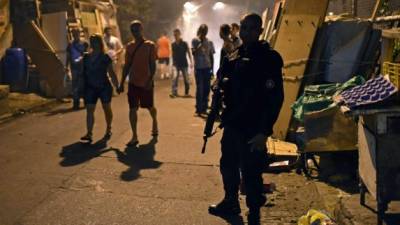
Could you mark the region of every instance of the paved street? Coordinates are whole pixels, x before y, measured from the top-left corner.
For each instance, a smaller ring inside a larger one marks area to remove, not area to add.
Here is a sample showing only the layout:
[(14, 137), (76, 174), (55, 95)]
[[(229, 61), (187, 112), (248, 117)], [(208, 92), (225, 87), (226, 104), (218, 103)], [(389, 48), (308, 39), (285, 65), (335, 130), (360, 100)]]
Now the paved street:
[[(98, 105), (95, 130), (95, 142), (92, 146), (81, 145), (78, 141), (85, 132), (85, 111), (71, 112), (67, 104), (43, 113), (31, 114), (0, 126), (0, 225), (71, 225), (80, 224), (84, 225), (135, 224), (145, 225), (164, 224), (243, 224), (241, 217), (221, 219), (207, 214), (207, 204), (221, 200), (222, 189), (218, 166), (220, 134), (210, 140), (206, 155), (201, 155), (203, 120), (194, 116), (194, 98), (169, 98), (169, 81), (158, 81), (157, 86), (156, 101), (159, 111), (160, 134), (158, 140), (150, 136), (151, 120), (147, 111), (141, 110), (139, 114), (139, 135), (140, 145), (138, 149), (126, 149), (125, 144), (130, 138), (130, 128), (128, 120), (128, 108), (125, 94), (113, 99), (114, 118), (112, 139), (107, 143), (96, 142), (104, 135), (105, 125), (100, 105)], [(266, 174), (264, 178), (277, 183), (278, 191), (269, 197), (269, 203), (263, 210), (263, 223), (268, 224), (296, 224), (298, 217), (311, 208), (324, 208), (314, 185), (302, 177), (290, 174)], [(244, 222), (246, 210), (243, 197), (241, 200)]]

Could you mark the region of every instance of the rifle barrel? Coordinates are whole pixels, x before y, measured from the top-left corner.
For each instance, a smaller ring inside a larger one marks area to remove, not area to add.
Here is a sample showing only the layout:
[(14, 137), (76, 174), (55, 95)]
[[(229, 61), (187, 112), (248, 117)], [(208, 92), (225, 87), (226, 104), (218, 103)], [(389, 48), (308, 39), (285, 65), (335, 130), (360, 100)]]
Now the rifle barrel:
[(204, 138), (204, 142), (201, 153), (204, 154), (205, 152), (208, 139), (205, 135)]

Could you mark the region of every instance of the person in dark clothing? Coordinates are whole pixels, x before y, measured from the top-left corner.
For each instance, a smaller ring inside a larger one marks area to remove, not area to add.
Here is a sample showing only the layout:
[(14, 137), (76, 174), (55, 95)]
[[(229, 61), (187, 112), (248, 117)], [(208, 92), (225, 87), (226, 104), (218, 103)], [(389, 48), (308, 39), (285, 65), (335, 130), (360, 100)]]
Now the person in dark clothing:
[(222, 65), (223, 59), (233, 52), (235, 49), (235, 47), (231, 38), (231, 29), (230, 25), (226, 24), (222, 24), (220, 28), (220, 36), (223, 41), (223, 45), (221, 49), (220, 58), (220, 66)]
[(85, 54), (83, 60), (84, 95), (87, 112), (87, 134), (80, 139), (83, 141), (92, 142), (94, 119), (94, 115), (96, 104), (99, 98), (101, 100), (105, 116), (107, 127), (106, 132), (103, 139), (109, 139), (111, 136), (111, 126), (113, 114), (112, 115), (111, 102), (113, 90), (108, 74), (115, 88), (118, 88), (118, 81), (112, 65), (112, 60), (105, 51), (104, 42), (102, 36), (98, 34), (90, 36), (90, 46), (92, 50), (91, 53)]
[(88, 51), (88, 43), (81, 40), (80, 33), (81, 32), (77, 29), (72, 30), (73, 41), (68, 44), (66, 51), (67, 55), (66, 60), (66, 72), (71, 74), (72, 85), (73, 105), (73, 110), (78, 110), (80, 107), (80, 99), (82, 95), (82, 84), (83, 86), (82, 71), (83, 68), (82, 61), (84, 53)]
[(185, 89), (185, 96), (187, 97), (189, 96), (189, 92), (190, 86), (189, 79), (188, 66), (189, 66), (187, 58), (188, 56), (190, 60), (190, 66), (194, 65), (193, 64), (193, 61), (191, 53), (188, 45), (187, 42), (183, 41), (181, 36), (181, 32), (179, 29), (175, 29), (174, 32), (175, 41), (172, 45), (172, 49), (173, 65), (175, 66), (176, 70), (176, 75), (172, 80), (172, 92), (170, 96), (172, 98), (177, 96), (178, 94), (178, 88), (179, 76), (181, 73), (184, 79)]
[(220, 167), (225, 193), (224, 199), (218, 204), (209, 206), (209, 213), (216, 215), (239, 214), (241, 210), (238, 200), (238, 192), (240, 181), (240, 171), (246, 190), (246, 203), (249, 209), (248, 220), (250, 225), (260, 224), (260, 208), (266, 203), (266, 198), (263, 192), (263, 185), (262, 172), (266, 165), (267, 157), (266, 140), (273, 132), (273, 126), (277, 119), (284, 99), (282, 72), (283, 62), (281, 56), (276, 51), (272, 50), (267, 42), (259, 41), (259, 36), (262, 32), (262, 21), (260, 16), (256, 14), (247, 14), (241, 21), (240, 37), (244, 43), (228, 57), (224, 58), (223, 64), (218, 71), (218, 75), (223, 77), (223, 82), (218, 84), (223, 90), (223, 99), (225, 107), (221, 117), (221, 125), (224, 129), (223, 136), (221, 141), (222, 155), (220, 161)]
[(195, 70), (196, 90), (196, 110), (195, 115), (200, 117), (204, 117), (207, 113), (211, 82), (211, 78), (214, 72), (213, 70), (214, 64), (214, 58), (215, 50), (213, 42), (207, 38), (208, 30), (208, 25), (202, 24), (198, 29), (197, 33), (197, 37), (192, 40), (192, 53), (194, 57)]
[(232, 23), (231, 26), (231, 38), (233, 42), (235, 48), (239, 47), (242, 43), (241, 39), (238, 36), (238, 34), (240, 30), (240, 28), (239, 24), (235, 23)]

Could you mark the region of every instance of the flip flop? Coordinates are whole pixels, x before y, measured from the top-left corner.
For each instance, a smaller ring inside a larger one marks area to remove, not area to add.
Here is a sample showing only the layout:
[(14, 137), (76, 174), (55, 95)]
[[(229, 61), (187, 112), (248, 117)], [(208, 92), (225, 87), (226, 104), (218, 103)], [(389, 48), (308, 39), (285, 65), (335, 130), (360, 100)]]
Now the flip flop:
[(88, 134), (87, 134), (79, 139), (82, 141), (84, 141), (88, 143), (92, 143), (93, 139), (92, 140), (92, 135)]

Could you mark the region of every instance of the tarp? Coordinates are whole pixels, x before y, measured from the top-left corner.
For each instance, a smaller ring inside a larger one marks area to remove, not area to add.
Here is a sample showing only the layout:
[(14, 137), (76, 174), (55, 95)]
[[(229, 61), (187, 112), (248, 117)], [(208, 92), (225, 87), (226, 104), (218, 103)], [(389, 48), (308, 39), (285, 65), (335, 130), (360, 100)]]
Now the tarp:
[(380, 46), (380, 42), (381, 32), (372, 28), (372, 23), (368, 21), (362, 21), (354, 19), (347, 19), (345, 20), (331, 21), (325, 22), (318, 32), (316, 40), (314, 43), (313, 48), (307, 68), (305, 76), (305, 82), (307, 85), (324, 82), (333, 83), (343, 83), (350, 79), (354, 74), (358, 74), (368, 78), (371, 74), (377, 59), (377, 52)]
[(340, 83), (329, 84), (315, 85), (306, 86), (303, 94), (292, 106), (293, 114), (294, 118), (300, 122), (304, 122), (304, 115), (308, 113), (321, 112), (336, 107), (336, 103), (334, 103), (333, 97), (339, 94), (343, 91), (361, 84), (365, 83), (365, 79), (361, 76), (357, 76), (342, 84)]

